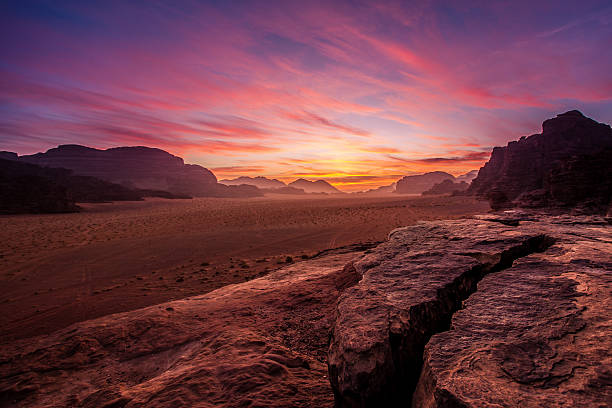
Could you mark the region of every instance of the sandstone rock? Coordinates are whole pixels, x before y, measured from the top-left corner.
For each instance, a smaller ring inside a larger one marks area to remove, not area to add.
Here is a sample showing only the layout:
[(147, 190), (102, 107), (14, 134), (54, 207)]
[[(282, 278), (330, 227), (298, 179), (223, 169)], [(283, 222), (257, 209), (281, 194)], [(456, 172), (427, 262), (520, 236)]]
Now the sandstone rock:
[(612, 174), (610, 164), (612, 144), (612, 130), (609, 125), (599, 123), (583, 116), (579, 111), (570, 111), (543, 122), (543, 132), (510, 143), (505, 147), (494, 147), (490, 160), (482, 167), (470, 186), (469, 193), (488, 199), (494, 209), (516, 206), (533, 207), (567, 207), (572, 208), (580, 205), (595, 206), (594, 211), (603, 213), (609, 204), (612, 191), (609, 180)]
[(464, 308), (453, 316), (451, 330), (433, 336), (426, 346), (423, 369), (412, 405), (419, 408), (440, 407), (474, 407), (497, 406), (544, 407), (605, 407), (612, 401), (612, 343), (612, 305), (610, 293), (612, 286), (612, 230), (601, 222), (597, 228), (589, 220), (582, 226), (577, 219), (560, 219), (549, 225), (523, 221), (525, 230), (538, 229), (556, 237), (556, 243), (544, 253), (530, 255), (519, 260), (511, 268), (488, 275), (478, 285), (478, 289), (465, 303)]
[[(331, 337), (328, 362), (331, 382), (338, 406), (385, 406), (444, 407), (520, 406), (535, 407), (604, 406), (610, 399), (610, 375), (611, 357), (607, 351), (612, 347), (612, 314), (610, 306), (612, 259), (612, 233), (605, 219), (582, 217), (555, 217), (517, 213), (497, 220), (490, 216), (481, 219), (422, 223), (392, 232), (389, 240), (354, 264), (362, 278), (358, 284), (346, 290), (339, 299)], [(423, 351), (425, 364), (422, 372)]]
[(474, 291), (477, 283), (485, 274), (511, 265), (513, 260), (530, 252), (544, 249), (552, 240), (538, 231), (519, 232), (505, 225), (477, 220), (429, 222), (393, 231), (388, 241), (355, 264), (356, 270), (363, 276), (359, 284), (346, 290), (338, 301), (336, 320), (332, 329), (328, 359), (330, 379), (339, 406), (385, 406), (408, 405), (419, 375), (423, 348), (431, 335), (446, 329), (453, 313), (460, 307), (462, 300)]
[(420, 175), (406, 176), (399, 180), (396, 184), (395, 192), (402, 194), (420, 194), (431, 188), (436, 184), (443, 182), (445, 180), (449, 180), (453, 181), (456, 179), (451, 174), (439, 171), (431, 172)]
[(438, 183), (431, 187), (430, 189), (423, 192), (422, 195), (439, 195), (456, 193), (465, 191), (469, 186), (469, 184), (463, 181), (458, 183), (454, 183), (451, 179), (447, 179), (439, 183)]
[(469, 184), (473, 180), (478, 176), (478, 170), (472, 170), (462, 175), (456, 177), (456, 181), (459, 182), (465, 182)]
[(134, 189), (155, 190), (167, 191), (174, 194), (186, 196), (256, 196), (262, 194), (251, 188), (242, 188), (238, 189), (218, 184), (215, 175), (207, 169), (198, 165), (184, 164), (183, 159), (159, 149), (144, 147), (121, 147), (102, 150), (76, 145), (62, 145), (45, 152), (27, 156), (21, 156), (19, 160), (25, 162), (53, 168), (66, 168), (74, 171), (76, 175), (90, 176), (121, 185)]
[(0, 401), (11, 406), (88, 407), (174, 407), (183, 406), (212, 407), (316, 407), (332, 407), (333, 401), (325, 361), (328, 333), (335, 303), (340, 291), (357, 282), (358, 276), (349, 261), (360, 254), (350, 249), (330, 251), (323, 256), (288, 266), (261, 278), (222, 288), (207, 294), (76, 324), (52, 334), (3, 345), (0, 349)]

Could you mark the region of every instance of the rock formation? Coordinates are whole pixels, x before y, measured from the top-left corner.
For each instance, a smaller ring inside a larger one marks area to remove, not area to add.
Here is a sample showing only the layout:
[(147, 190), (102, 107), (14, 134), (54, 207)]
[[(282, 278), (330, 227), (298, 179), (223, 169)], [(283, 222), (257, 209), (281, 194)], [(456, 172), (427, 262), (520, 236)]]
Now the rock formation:
[(451, 174), (439, 171), (426, 173), (421, 175), (407, 176), (404, 177), (397, 182), (395, 192), (402, 194), (420, 194), (437, 184), (445, 180), (449, 180), (453, 181), (456, 179)]
[(177, 195), (200, 196), (255, 196), (262, 194), (251, 188), (232, 188), (218, 184), (215, 175), (207, 169), (198, 165), (184, 164), (183, 159), (159, 149), (139, 146), (135, 147), (120, 147), (103, 150), (77, 145), (62, 145), (47, 152), (18, 157), (20, 161), (31, 163), (46, 167), (71, 169), (77, 175), (90, 176), (131, 188), (138, 189), (167, 191)]
[(436, 184), (429, 189), (423, 192), (422, 195), (437, 195), (450, 194), (464, 191), (468, 189), (469, 184), (463, 181), (456, 183), (449, 179), (446, 179), (440, 183)]
[(298, 179), (288, 184), (289, 187), (295, 187), (293, 188), (303, 189), (307, 193), (324, 193), (328, 194), (343, 193), (324, 180), (309, 181), (304, 179)]
[(234, 179), (224, 179), (219, 181), (219, 183), (227, 185), (251, 185), (256, 187), (260, 189), (276, 189), (283, 188), (287, 186), (286, 184), (276, 179), (270, 179), (261, 176), (253, 177), (242, 176)]
[(340, 291), (356, 282), (357, 275), (349, 262), (364, 249), (350, 248), (328, 252), (318, 258), (288, 266), (258, 279), (221, 288), (207, 294), (79, 323), (49, 335), (2, 345), (0, 349), (0, 402), (8, 406), (91, 407), (262, 407), (331, 407), (333, 402), (325, 361), (328, 333), (335, 303)]
[(469, 193), (488, 199), (494, 209), (516, 206), (531, 207), (584, 207), (589, 211), (604, 212), (609, 205), (611, 194), (612, 130), (609, 125), (598, 123), (574, 110), (559, 115), (555, 118), (544, 121), (542, 133), (511, 142), (505, 147), (497, 147), (493, 149), (490, 160), (481, 169), (469, 188)]
[(330, 377), (338, 406), (410, 406), (416, 407), (551, 406), (585, 407), (604, 406), (610, 399), (610, 368), (612, 361), (608, 351), (612, 346), (612, 316), (609, 293), (612, 265), (612, 238), (609, 225), (602, 221), (562, 217), (520, 222), (514, 220), (466, 220), (422, 223), (393, 231), (390, 239), (354, 265), (362, 280), (341, 294), (332, 331), (328, 360)]
[(304, 190), (300, 188), (290, 187), (286, 186), (288, 187), (275, 188), (271, 189), (261, 189), (261, 191), (265, 194), (277, 194), (298, 195), (303, 195), (307, 193)]
[(377, 187), (379, 188), (369, 189), (370, 190), (355, 193), (355, 194), (366, 195), (385, 195), (387, 194), (394, 193), (396, 189), (396, 183), (391, 183), (393, 184)]

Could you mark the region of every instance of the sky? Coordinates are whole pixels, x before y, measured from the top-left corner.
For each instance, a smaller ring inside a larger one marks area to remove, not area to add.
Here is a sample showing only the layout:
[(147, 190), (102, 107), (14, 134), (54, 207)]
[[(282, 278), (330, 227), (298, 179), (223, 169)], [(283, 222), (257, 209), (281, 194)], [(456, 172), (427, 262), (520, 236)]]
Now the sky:
[(612, 123), (612, 3), (605, 1), (277, 1), (57, 1), (3, 0), (0, 5), (0, 149), (28, 155), (70, 142), (100, 148), (135, 145), (157, 147), (211, 169), (217, 177), (264, 176), (290, 181), (296, 178), (323, 179), (348, 192), (389, 184), (404, 175), (440, 170), (458, 175), (484, 165), (492, 147), (541, 131), (542, 120), (575, 108), (598, 121)]

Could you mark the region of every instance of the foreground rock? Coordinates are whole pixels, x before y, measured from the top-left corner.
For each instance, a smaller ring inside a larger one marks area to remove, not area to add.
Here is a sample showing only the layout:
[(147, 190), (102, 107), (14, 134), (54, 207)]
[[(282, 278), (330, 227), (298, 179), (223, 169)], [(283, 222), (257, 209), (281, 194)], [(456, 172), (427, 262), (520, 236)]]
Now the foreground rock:
[[(612, 264), (612, 238), (609, 225), (580, 224), (575, 217), (564, 223), (559, 218), (534, 221), (502, 219), (503, 223), (480, 220), (430, 222), (394, 231), (386, 242), (354, 265), (362, 277), (358, 285), (346, 290), (339, 299), (329, 352), (330, 380), (339, 406), (394, 406), (435, 407), (528, 406), (593, 406), (606, 398), (609, 391), (610, 365), (608, 350), (612, 347), (612, 334), (609, 293)], [(466, 309), (456, 314), (470, 294)], [(420, 373), (426, 343), (425, 369)], [(453, 330), (447, 331), (454, 314)], [(565, 403), (569, 391), (572, 403)]]
[[(489, 275), (478, 284), (478, 290), (453, 317), (451, 330), (433, 336), (425, 348), (424, 366), (413, 402), (412, 407), (473, 407), (496, 406), (545, 407), (605, 407), (612, 401), (612, 314), (612, 233), (609, 226), (576, 225), (574, 221), (559, 219), (546, 228), (549, 234), (556, 237), (555, 245), (544, 253), (531, 255), (520, 259), (509, 269)], [(524, 228), (540, 227), (536, 224)]]
[(510, 143), (505, 147), (497, 147), (493, 149), (490, 160), (480, 170), (477, 178), (472, 181), (468, 192), (489, 200), (494, 209), (514, 206), (535, 208), (544, 207), (562, 207), (575, 209), (576, 207), (590, 213), (596, 212), (605, 213), (610, 204), (612, 193), (612, 130), (609, 125), (600, 123), (585, 117), (578, 111), (570, 111), (542, 123), (543, 130), (541, 134), (536, 134)]
[(66, 407), (174, 407), (183, 406), (216, 407), (332, 406), (333, 402), (325, 361), (328, 332), (335, 302), (340, 291), (356, 282), (357, 275), (349, 263), (358, 253), (351, 250), (333, 252), (319, 258), (289, 266), (258, 279), (222, 288), (204, 295), (76, 324), (53, 334), (3, 345), (0, 349), (0, 404), (11, 406)]

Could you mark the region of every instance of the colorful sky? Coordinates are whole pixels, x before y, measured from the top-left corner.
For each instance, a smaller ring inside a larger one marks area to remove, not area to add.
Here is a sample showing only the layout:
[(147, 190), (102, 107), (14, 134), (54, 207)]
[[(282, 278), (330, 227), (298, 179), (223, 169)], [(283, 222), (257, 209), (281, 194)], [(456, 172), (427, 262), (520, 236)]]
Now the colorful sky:
[(212, 169), (219, 178), (262, 175), (290, 181), (298, 177), (327, 180), (348, 192), (390, 183), (403, 175), (438, 170), (459, 174), (479, 167), (487, 160), (491, 147), (540, 131), (544, 119), (575, 108), (599, 121), (612, 122), (612, 3), (605, 1), (251, 1), (10, 1), (0, 3), (0, 149), (29, 154), (70, 142), (101, 148), (125, 145), (155, 146)]

